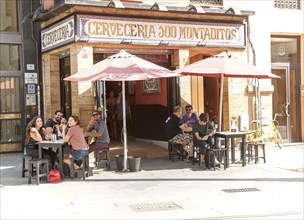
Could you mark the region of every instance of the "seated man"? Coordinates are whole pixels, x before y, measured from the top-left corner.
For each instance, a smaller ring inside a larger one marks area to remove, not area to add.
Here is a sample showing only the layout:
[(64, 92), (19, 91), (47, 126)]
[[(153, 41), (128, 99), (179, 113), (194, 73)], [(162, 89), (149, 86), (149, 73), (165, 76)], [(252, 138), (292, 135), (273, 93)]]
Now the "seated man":
[(96, 110), (92, 112), (92, 116), (87, 127), (87, 131), (85, 135), (86, 136), (88, 136), (96, 138), (96, 142), (90, 144), (89, 149), (89, 153), (90, 153), (98, 149), (104, 149), (109, 147), (110, 140), (108, 130), (106, 123), (102, 120), (101, 119), (100, 112)]
[(61, 139), (62, 137), (61, 131), (59, 130), (62, 117), (63, 117), (63, 114), (61, 110), (56, 110), (54, 114), (53, 118), (48, 119), (44, 126), (45, 129), (48, 134), (54, 134), (56, 135), (56, 139)]
[(188, 124), (187, 125), (188, 127), (192, 127), (194, 123), (198, 121), (198, 117), (196, 113), (192, 111), (194, 110), (193, 109), (192, 105), (189, 104), (185, 106), (185, 113), (183, 114), (181, 119), (182, 123)]
[(182, 124), (180, 118), (182, 114), (182, 109), (180, 106), (176, 106), (173, 110), (173, 114), (167, 119), (165, 123), (165, 127), (166, 135), (168, 140), (174, 143), (182, 144), (186, 154), (185, 156), (187, 157), (192, 154), (192, 147), (190, 147), (190, 146), (192, 142), (192, 136), (187, 133), (183, 133), (186, 132), (191, 132), (192, 128), (187, 126), (186, 124)]
[[(192, 128), (193, 130), (193, 140), (194, 146), (198, 146), (199, 148), (200, 158), (202, 162), (205, 158), (205, 156), (206, 150), (208, 146), (212, 148), (214, 145), (214, 139), (213, 135), (214, 135), (216, 131), (215, 129), (209, 121), (208, 119), (209, 117), (207, 113), (201, 113), (199, 116), (199, 121), (194, 123)], [(205, 161), (207, 165), (208, 168), (209, 164)]]

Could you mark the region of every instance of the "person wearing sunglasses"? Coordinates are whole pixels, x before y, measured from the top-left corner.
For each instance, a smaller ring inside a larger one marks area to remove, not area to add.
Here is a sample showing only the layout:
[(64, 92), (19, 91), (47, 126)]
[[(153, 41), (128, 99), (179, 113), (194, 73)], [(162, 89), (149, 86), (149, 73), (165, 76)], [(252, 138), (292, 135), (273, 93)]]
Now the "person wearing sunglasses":
[(98, 149), (104, 149), (109, 147), (110, 140), (109, 135), (108, 129), (106, 123), (101, 118), (100, 112), (96, 110), (95, 109), (92, 113), (91, 119), (87, 127), (87, 131), (85, 134), (85, 136), (87, 136), (95, 138), (95, 141), (89, 144), (89, 153), (93, 152)]
[(182, 116), (181, 119), (182, 123), (187, 125), (187, 126), (192, 128), (193, 124), (198, 121), (198, 116), (194, 111), (193, 113), (193, 109), (192, 105), (189, 104), (185, 106), (185, 112)]

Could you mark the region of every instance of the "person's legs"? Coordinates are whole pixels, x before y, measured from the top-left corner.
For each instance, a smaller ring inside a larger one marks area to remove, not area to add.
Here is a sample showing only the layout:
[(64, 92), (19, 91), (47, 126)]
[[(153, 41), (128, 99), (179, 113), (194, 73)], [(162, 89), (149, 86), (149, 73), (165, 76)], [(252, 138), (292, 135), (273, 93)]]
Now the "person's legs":
[(112, 137), (113, 139), (117, 139), (117, 125), (116, 120), (112, 119), (111, 123)]
[(80, 167), (82, 163), (82, 158), (88, 155), (88, 150), (75, 150), (71, 149), (70, 153), (72, 156), (75, 162), (74, 165), (74, 169), (76, 169)]
[(109, 146), (109, 144), (105, 142), (95, 142), (95, 143), (89, 146), (89, 152), (88, 150), (89, 155), (90, 153), (95, 151), (95, 150), (108, 148)]
[(214, 148), (215, 146), (215, 141), (213, 136), (208, 136), (207, 142), (210, 148)]
[(193, 142), (194, 146), (199, 147), (200, 160), (203, 161), (204, 161), (205, 157), (205, 153), (207, 148), (207, 141), (199, 140), (194, 139)]
[(42, 156), (44, 159), (48, 159), (50, 163), (51, 166), (49, 167), (52, 169), (54, 168), (56, 160), (57, 162), (58, 160), (56, 152), (52, 151), (54, 150), (48, 149), (42, 149)]

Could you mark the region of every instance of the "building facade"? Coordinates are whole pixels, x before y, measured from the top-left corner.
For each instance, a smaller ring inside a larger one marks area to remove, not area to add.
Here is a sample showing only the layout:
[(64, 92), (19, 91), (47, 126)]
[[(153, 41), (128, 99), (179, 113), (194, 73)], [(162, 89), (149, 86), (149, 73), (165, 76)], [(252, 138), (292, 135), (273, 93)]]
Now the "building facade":
[[(303, 141), (304, 91), (303, 62), (303, 25), (288, 25), (295, 19), (303, 24), (303, 11), (302, 6), (292, 10), (277, 8), (282, 6), (281, 1), (254, 2), (245, 5), (242, 1), (157, 1), (107, 1), (93, 0), (81, 2), (70, 0), (48, 0), (12, 1), (1, 1), (1, 10), (5, 9), (5, 13), (1, 13), (1, 92), (1, 138), (0, 142), (1, 152), (21, 151), (23, 136), (22, 131), (29, 119), (36, 115), (41, 115), (45, 119), (50, 118), (57, 109), (61, 109), (66, 117), (78, 114), (84, 127), (89, 120), (92, 109), (105, 109), (105, 101), (109, 91), (118, 91), (122, 85), (118, 82), (69, 82), (62, 79), (74, 73), (106, 58), (122, 49), (172, 70), (225, 51), (233, 57), (253, 64), (265, 71), (279, 74), (283, 80), (272, 80), (239, 79), (226, 78), (224, 82), (223, 113), (223, 121), (222, 130), (229, 130), (231, 117), (238, 116), (240, 130), (251, 128), (251, 121), (264, 116), (270, 118), (277, 112), (284, 112), (284, 118), (280, 119), (280, 128), (286, 142)], [(148, 140), (161, 145), (166, 140), (163, 126), (174, 105), (192, 104), (197, 113), (208, 112), (211, 119), (217, 120), (219, 112), (219, 79), (193, 76), (133, 82), (127, 82), (128, 100), (131, 106), (132, 115), (128, 125), (128, 133), (139, 139)], [(273, 15), (265, 24), (265, 17), (274, 12), (278, 15), (276, 19)], [(283, 13), (291, 14), (282, 21)]]
[[(266, 71), (270, 71), (280, 76), (280, 79), (264, 80), (259, 80), (261, 97), (259, 103), (262, 110), (261, 115), (269, 118), (273, 118), (275, 113), (283, 113), (283, 116), (276, 118), (279, 122), (279, 129), (286, 143), (287, 142), (299, 142), (304, 140), (304, 82), (304, 50), (303, 46), (304, 34), (304, 16), (303, 1), (297, 0), (287, 1), (283, 0), (263, 1), (236, 1), (226, 0), (223, 4), (235, 7), (255, 11), (255, 16), (249, 17), (250, 29), (250, 36), (254, 49), (254, 56), (252, 59), (256, 66), (263, 68)], [(268, 88), (274, 91), (269, 96)]]

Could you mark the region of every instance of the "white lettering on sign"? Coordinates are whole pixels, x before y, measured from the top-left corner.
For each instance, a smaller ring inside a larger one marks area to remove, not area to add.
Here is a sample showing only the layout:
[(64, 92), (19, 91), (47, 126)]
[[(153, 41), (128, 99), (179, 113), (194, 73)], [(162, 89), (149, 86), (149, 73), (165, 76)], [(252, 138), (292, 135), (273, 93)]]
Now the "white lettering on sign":
[(78, 37), (77, 41), (86, 41), (107, 42), (111, 39), (115, 43), (139, 43), (144, 40), (148, 43), (150, 41), (160, 45), (181, 44), (189, 45), (190, 42), (193, 46), (220, 45), (245, 47), (245, 28), (244, 24), (235, 24), (196, 22), (189, 22), (167, 21), (157, 21), (149, 19), (120, 19), (114, 20), (108, 17), (78, 16)]
[(45, 51), (67, 43), (75, 41), (74, 40), (74, 17), (71, 17), (49, 28), (42, 31), (41, 36), (42, 51)]

